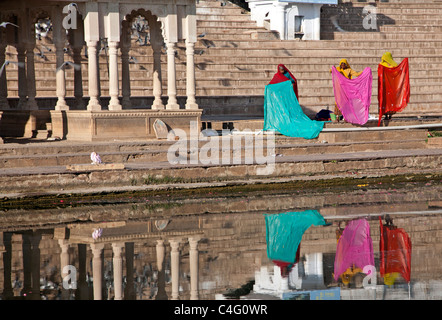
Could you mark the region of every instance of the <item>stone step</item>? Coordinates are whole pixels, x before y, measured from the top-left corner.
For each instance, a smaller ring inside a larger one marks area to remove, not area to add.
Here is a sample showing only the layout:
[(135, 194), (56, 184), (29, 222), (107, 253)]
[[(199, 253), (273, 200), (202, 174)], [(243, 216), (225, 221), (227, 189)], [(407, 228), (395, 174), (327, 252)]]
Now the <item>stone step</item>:
[[(58, 166), (90, 163), (90, 152), (94, 151), (99, 153), (103, 163), (127, 163), (153, 161), (167, 161), (173, 142), (154, 143), (132, 143), (126, 144), (121, 142), (112, 144), (108, 143), (81, 144), (77, 146), (71, 142), (68, 147), (63, 148), (59, 142), (57, 147), (43, 147), (43, 143), (33, 146), (27, 146), (23, 148), (16, 147), (12, 150), (14, 144), (8, 143), (7, 147), (0, 148), (1, 155), (0, 160), (4, 168), (43, 166)], [(427, 136), (425, 130), (407, 130), (406, 140), (401, 129), (379, 132), (346, 132), (342, 133), (326, 132), (321, 132), (317, 139), (306, 140), (297, 138), (282, 137), (276, 140), (275, 153), (286, 156), (293, 155), (324, 154), (331, 153), (363, 152), (387, 150), (415, 149), (427, 147), (425, 140)], [(232, 145), (233, 136), (224, 136), (231, 145), (226, 151), (219, 150), (220, 156), (228, 154), (235, 157), (240, 150), (243, 159), (246, 155), (247, 150), (252, 150), (257, 144), (245, 147), (243, 142), (238, 150), (238, 144)], [(199, 142), (199, 148), (206, 146), (209, 140), (218, 141), (215, 145), (222, 145), (218, 137), (213, 137)], [(265, 136), (262, 141), (266, 141)], [(190, 153), (187, 158), (190, 159)], [(7, 155), (12, 153), (15, 155)]]

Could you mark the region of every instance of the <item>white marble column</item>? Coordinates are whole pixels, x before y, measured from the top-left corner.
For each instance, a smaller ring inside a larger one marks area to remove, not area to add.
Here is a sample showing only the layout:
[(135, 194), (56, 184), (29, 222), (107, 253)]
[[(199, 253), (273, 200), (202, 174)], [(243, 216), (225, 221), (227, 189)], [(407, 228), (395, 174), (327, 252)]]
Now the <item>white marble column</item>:
[(175, 42), (167, 42), (167, 55), (168, 85), (168, 102), (165, 109), (172, 110), (178, 110), (179, 108), (177, 101), (176, 71), (175, 58)]
[(179, 298), (179, 260), (180, 256), (179, 247), (181, 239), (170, 239), (169, 241), (171, 248), (171, 272), (172, 290), (171, 295), (172, 293), (172, 300), (178, 300)]
[(198, 109), (198, 105), (195, 98), (196, 92), (195, 72), (194, 55), (194, 43), (192, 42), (186, 41), (186, 63), (187, 61), (186, 70), (186, 95), (187, 93), (186, 109)]
[(99, 70), (97, 52), (97, 47), (98, 41), (87, 41), (88, 63), (88, 84), (89, 98), (90, 96), (89, 102), (87, 106), (87, 110), (92, 111), (97, 111), (101, 110), (101, 107), (99, 99), (99, 89), (98, 74)]
[(193, 300), (198, 300), (199, 298), (199, 291), (198, 286), (199, 288), (198, 271), (199, 267), (198, 260), (198, 243), (200, 239), (201, 238), (195, 237), (191, 237), (188, 239), (190, 247), (189, 251), (190, 265), (190, 282), (191, 280), (190, 299)]
[(84, 20), (83, 19), (84, 27), (84, 38), (87, 46), (88, 60), (88, 89), (89, 101), (87, 107), (87, 111), (100, 111), (101, 109), (99, 98), (100, 91), (99, 90), (99, 67), (97, 53), (97, 45), (100, 38), (100, 14), (97, 2), (85, 2), (85, 13), (83, 14)]
[(113, 259), (113, 267), (114, 289), (114, 293), (115, 295), (114, 300), (122, 300), (123, 298), (123, 269), (122, 256), (122, 252), (124, 245), (124, 243), (112, 243), (113, 253), (114, 254)]
[(104, 244), (91, 244), (91, 246), (93, 257), (92, 263), (93, 273), (93, 290), (94, 300), (102, 300), (102, 277), (103, 279), (102, 270), (102, 252), (104, 248)]
[(119, 101), (119, 91), (118, 68), (118, 42), (110, 41), (108, 45), (109, 45), (109, 87), (110, 101), (108, 106), (109, 110), (122, 110), (122, 107)]

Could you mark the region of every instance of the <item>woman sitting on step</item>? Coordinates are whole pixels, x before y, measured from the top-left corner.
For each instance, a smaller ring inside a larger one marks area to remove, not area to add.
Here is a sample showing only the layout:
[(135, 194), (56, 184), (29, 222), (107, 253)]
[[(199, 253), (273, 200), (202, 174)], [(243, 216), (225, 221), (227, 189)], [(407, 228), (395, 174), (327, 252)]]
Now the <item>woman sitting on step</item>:
[(293, 75), (285, 66), (284, 64), (280, 64), (279, 63), (277, 72), (275, 74), (269, 84), (274, 84), (282, 82), (289, 80), (292, 82), (293, 89), (298, 100), (299, 103), (299, 100), (297, 82), (296, 78)]
[[(343, 75), (348, 79), (353, 79), (357, 77), (362, 74), (362, 71), (358, 72), (352, 69), (346, 59), (341, 59), (338, 67), (336, 68), (338, 72), (339, 72)], [(339, 122), (342, 115), (341, 111), (338, 107), (336, 101), (335, 103), (335, 107), (334, 112), (336, 116), (336, 120)], [(332, 72), (331, 68), (330, 70), (330, 74)]]

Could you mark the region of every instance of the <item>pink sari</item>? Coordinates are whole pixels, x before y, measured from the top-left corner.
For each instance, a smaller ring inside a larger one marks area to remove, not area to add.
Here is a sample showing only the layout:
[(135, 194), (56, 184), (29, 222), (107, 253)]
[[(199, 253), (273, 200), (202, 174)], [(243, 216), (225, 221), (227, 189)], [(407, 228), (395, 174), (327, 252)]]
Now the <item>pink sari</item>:
[(340, 275), (344, 273), (349, 268), (354, 266), (363, 270), (365, 266), (369, 265), (374, 266), (374, 257), (372, 240), (370, 234), (370, 227), (368, 221), (365, 219), (351, 220), (344, 230), (342, 235), (339, 239), (337, 246), (334, 268), (334, 279), (337, 281)]
[(336, 103), (344, 118), (348, 122), (354, 124), (362, 125), (367, 122), (369, 115), (369, 110), (371, 102), (372, 88), (372, 83), (373, 79), (371, 70), (369, 67), (365, 68), (361, 75), (353, 79), (348, 79), (343, 75), (333, 66), (332, 70), (333, 86)]

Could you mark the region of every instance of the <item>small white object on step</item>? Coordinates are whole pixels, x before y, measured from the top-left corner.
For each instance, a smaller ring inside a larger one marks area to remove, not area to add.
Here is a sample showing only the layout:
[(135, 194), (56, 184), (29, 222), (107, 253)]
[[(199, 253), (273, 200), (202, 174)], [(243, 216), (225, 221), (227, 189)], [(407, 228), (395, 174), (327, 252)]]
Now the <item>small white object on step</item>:
[(102, 161), (100, 157), (96, 152), (92, 152), (90, 157), (92, 161), (92, 165), (93, 164), (97, 165), (102, 163)]

